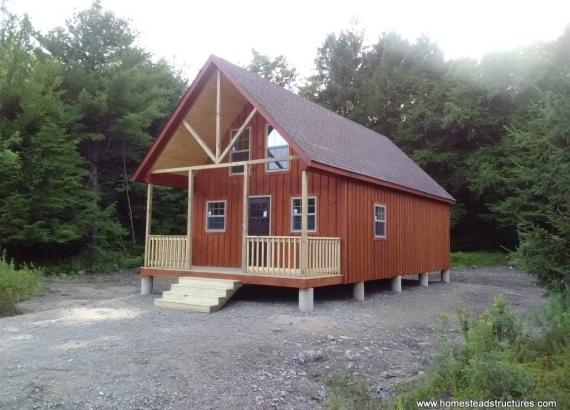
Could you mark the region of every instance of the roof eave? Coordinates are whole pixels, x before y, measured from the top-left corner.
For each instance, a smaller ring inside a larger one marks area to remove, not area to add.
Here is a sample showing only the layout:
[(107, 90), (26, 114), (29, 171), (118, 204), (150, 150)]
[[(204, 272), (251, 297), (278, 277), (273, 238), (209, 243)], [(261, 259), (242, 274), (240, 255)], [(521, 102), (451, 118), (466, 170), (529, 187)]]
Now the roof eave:
[(147, 175), (148, 171), (174, 132), (176, 128), (180, 123), (193, 98), (199, 93), (204, 85), (202, 82), (204, 80), (209, 69), (212, 65), (213, 56), (210, 56), (190, 86), (180, 99), (173, 113), (169, 118), (158, 137), (153, 143), (149, 149), (133, 175), (132, 180), (139, 182), (147, 182)]
[(429, 193), (402, 185), (389, 182), (365, 175), (356, 173), (318, 162), (312, 161), (310, 165), (311, 168), (318, 169), (347, 177), (367, 182), (392, 189), (401, 191), (450, 204), (456, 203), (456, 200), (449, 194), (449, 198)]

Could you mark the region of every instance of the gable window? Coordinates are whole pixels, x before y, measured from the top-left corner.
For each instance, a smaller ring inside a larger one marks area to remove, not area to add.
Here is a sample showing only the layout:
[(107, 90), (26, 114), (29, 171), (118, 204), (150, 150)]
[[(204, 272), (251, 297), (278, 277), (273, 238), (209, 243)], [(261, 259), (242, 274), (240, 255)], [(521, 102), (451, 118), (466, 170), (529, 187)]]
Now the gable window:
[(386, 205), (374, 205), (374, 238), (386, 238)]
[(206, 209), (206, 230), (209, 232), (225, 232), (226, 205), (226, 201), (208, 201)]
[[(301, 232), (302, 228), (302, 198), (292, 198), (292, 208), (291, 213), (292, 217), (291, 224), (291, 228), (292, 232)], [(317, 224), (316, 220), (317, 210), (316, 202), (316, 197), (308, 197), (308, 218), (307, 228), (308, 232), (316, 232)]]
[[(242, 133), (234, 145), (231, 149), (230, 156), (230, 161), (232, 162), (245, 161), (250, 159), (250, 147), (251, 127), (249, 127), (244, 129)], [(243, 165), (237, 166), (230, 167), (230, 175), (243, 175), (244, 169)], [(234, 137), (238, 131), (238, 128), (230, 131), (230, 138)]]
[[(289, 146), (286, 140), (269, 124), (266, 129), (266, 154), (267, 158), (280, 158), (289, 156)], [(266, 171), (281, 171), (288, 170), (289, 166), (289, 161), (279, 161), (275, 162), (270, 162), (266, 163)]]

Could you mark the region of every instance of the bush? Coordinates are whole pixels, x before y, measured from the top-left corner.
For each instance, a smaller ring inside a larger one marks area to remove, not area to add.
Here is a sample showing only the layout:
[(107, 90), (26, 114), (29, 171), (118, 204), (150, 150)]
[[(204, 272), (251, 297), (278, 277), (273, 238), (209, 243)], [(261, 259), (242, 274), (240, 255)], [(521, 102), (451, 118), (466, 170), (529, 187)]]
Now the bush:
[(472, 400), (556, 400), (560, 403), (570, 403), (570, 298), (566, 295), (553, 295), (536, 315), (535, 320), (526, 327), (501, 297), (497, 298), (492, 306), (477, 318), (461, 313), (460, 322), (465, 339), (462, 345), (455, 344), (443, 335), (438, 353), (421, 383), (396, 396), (392, 403), (393, 407), (401, 409), (416, 409), (416, 400), (435, 400), (439, 399)]
[(41, 285), (41, 281), (42, 275), (40, 271), (32, 267), (28, 267), (24, 266), (17, 270), (12, 263), (7, 261), (4, 255), (0, 259), (0, 317), (14, 315), (19, 313), (16, 304), (21, 301), (30, 298), (39, 292)]
[(508, 262), (508, 255), (501, 252), (487, 252), (480, 251), (476, 252), (453, 252), (451, 255), (451, 259), (452, 265), (456, 267), (461, 266), (477, 266), (481, 267), (488, 266), (493, 266), (506, 265)]
[(111, 251), (98, 249), (92, 252), (85, 252), (76, 256), (71, 257), (61, 262), (42, 267), (47, 275), (67, 275), (93, 273), (104, 273), (133, 268), (141, 266), (143, 262), (142, 251), (132, 255), (127, 252), (119, 251)]
[(343, 372), (339, 372), (332, 375), (328, 378), (326, 383), (330, 390), (330, 393), (326, 407), (332, 410), (371, 410), (380, 409), (380, 402), (376, 400), (371, 396), (368, 384), (364, 377), (353, 377)]

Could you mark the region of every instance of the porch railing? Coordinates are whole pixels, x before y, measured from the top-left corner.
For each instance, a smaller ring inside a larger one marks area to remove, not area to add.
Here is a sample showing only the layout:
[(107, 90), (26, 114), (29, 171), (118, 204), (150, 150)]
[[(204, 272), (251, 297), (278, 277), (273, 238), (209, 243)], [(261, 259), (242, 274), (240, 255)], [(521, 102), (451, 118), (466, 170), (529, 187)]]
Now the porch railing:
[(301, 268), (301, 237), (297, 236), (246, 236), (246, 256), (247, 260), (246, 269), (247, 273), (271, 274), (285, 276), (308, 277), (340, 274), (340, 238), (320, 237), (308, 237), (307, 265), (303, 272)]
[[(341, 238), (327, 237), (307, 237), (307, 259), (305, 269), (301, 269), (301, 236), (246, 236), (246, 273), (253, 274), (299, 277), (311, 277), (341, 274)], [(164, 268), (175, 268), (184, 269), (188, 267), (187, 250), (187, 237), (182, 235), (149, 235), (145, 257), (145, 267)]]
[(179, 235), (148, 235), (147, 251), (145, 254), (145, 266), (148, 267), (173, 268), (187, 268), (187, 236)]

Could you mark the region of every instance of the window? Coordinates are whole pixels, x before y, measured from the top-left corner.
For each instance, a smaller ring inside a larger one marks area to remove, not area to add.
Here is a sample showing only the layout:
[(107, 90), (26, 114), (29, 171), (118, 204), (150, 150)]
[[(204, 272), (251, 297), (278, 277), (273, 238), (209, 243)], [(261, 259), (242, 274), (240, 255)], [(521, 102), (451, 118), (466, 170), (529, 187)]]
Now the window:
[[(245, 161), (250, 159), (250, 144), (251, 128), (249, 127), (244, 129), (242, 133), (236, 142), (231, 149), (230, 158), (230, 162)], [(244, 170), (244, 166), (235, 166), (230, 168), (230, 175), (243, 175)], [(230, 131), (230, 138), (234, 137), (238, 131), (238, 128)]]
[(374, 238), (386, 238), (386, 205), (374, 205)]
[[(302, 198), (292, 198), (292, 226), (291, 230), (294, 232), (300, 232), (302, 228)], [(317, 210), (316, 201), (316, 197), (308, 197), (308, 219), (307, 230), (310, 232), (316, 232), (316, 216)]]
[(206, 220), (206, 230), (209, 232), (221, 232), (225, 231), (225, 220), (226, 212), (225, 214), (226, 201), (207, 201)]
[[(268, 125), (266, 129), (266, 147), (267, 151), (266, 154), (267, 158), (280, 158), (289, 156), (289, 147), (287, 142), (272, 126)], [(279, 161), (277, 162), (268, 162), (266, 165), (266, 171), (281, 171), (289, 169), (289, 161)]]

